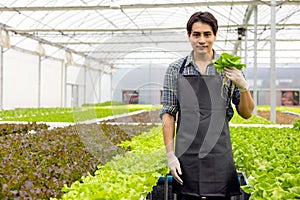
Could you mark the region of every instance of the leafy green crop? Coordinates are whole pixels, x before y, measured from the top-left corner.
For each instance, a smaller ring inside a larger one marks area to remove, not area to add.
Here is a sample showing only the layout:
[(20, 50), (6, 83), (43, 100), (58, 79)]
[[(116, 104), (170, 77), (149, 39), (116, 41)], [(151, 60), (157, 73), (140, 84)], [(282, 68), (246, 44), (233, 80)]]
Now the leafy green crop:
[(250, 199), (300, 199), (300, 158), (299, 154), (300, 150), (300, 135), (299, 131), (289, 128), (259, 128), (239, 127), (237, 128), (231, 127), (231, 135), (236, 168), (247, 173), (248, 179), (248, 184), (242, 187), (244, 191), (251, 194)]
[[(124, 154), (126, 151), (117, 145), (143, 132), (149, 131), (152, 126), (140, 124), (141, 125), (120, 125), (98, 124), (80, 124), (64, 127), (66, 128), (55, 128), (48, 130), (47, 124), (40, 124), (33, 123), (29, 124), (0, 124), (0, 189), (0, 199), (48, 199), (51, 197), (59, 198), (62, 194), (61, 189), (65, 183), (69, 185), (89, 173), (94, 173), (98, 164), (103, 165), (109, 161), (116, 155)], [(139, 166), (131, 164), (135, 167)]]
[(0, 121), (13, 121), (36, 122), (78, 122), (111, 116), (143, 110), (155, 110), (160, 109), (160, 106), (156, 106), (145, 104), (131, 104), (129, 105), (122, 105), (100, 106), (94, 106), (78, 107), (70, 108), (72, 107), (64, 108), (20, 108), (12, 110), (0, 110)]
[(300, 120), (298, 120), (293, 123), (293, 128), (296, 130), (300, 131)]
[(234, 107), (234, 111), (235, 113), (233, 117), (230, 121), (231, 124), (274, 124), (274, 122), (268, 120), (257, 115), (250, 116), (252, 117), (248, 119), (246, 119), (242, 118), (237, 112), (235, 108)]
[[(234, 67), (240, 70), (245, 67), (246, 67), (246, 64), (242, 64), (241, 62), (241, 58), (240, 56), (236, 56), (223, 52), (218, 59), (214, 60), (213, 61), (214, 65), (216, 68), (218, 73), (224, 72), (223, 71), (226, 66), (227, 67)], [(221, 96), (225, 99), (226, 99), (228, 94), (229, 94), (229, 91), (231, 91), (230, 97), (232, 95), (235, 87), (235, 83), (231, 85), (231, 89), (229, 89), (230, 83), (229, 79), (225, 76), (224, 76), (222, 84)]]
[[(231, 131), (233, 150), (236, 165), (238, 169), (247, 173), (248, 179), (248, 185), (242, 187), (247, 193), (251, 193), (251, 199), (298, 199), (300, 196), (299, 184), (300, 178), (300, 165), (298, 152), (300, 147), (299, 132), (290, 128), (267, 128), (231, 127)], [(82, 181), (77, 181), (69, 187), (65, 185), (62, 191), (66, 192), (61, 199), (110, 199), (127, 199), (138, 200), (145, 197), (151, 190), (152, 186), (156, 184), (158, 176), (167, 174), (166, 158), (161, 131), (161, 126), (153, 128), (150, 132), (135, 137), (130, 141), (124, 141), (119, 145), (132, 150), (122, 155), (118, 155), (104, 166), (100, 166), (94, 176), (90, 175), (82, 178)]]
[(65, 193), (62, 197), (63, 200), (91, 199), (112, 200), (110, 199), (131, 200), (137, 200), (144, 199), (147, 195), (157, 183), (158, 178), (162, 175), (166, 175), (168, 171), (164, 145), (161, 130), (161, 126), (151, 128), (151, 132), (145, 132), (140, 135), (135, 137), (130, 141), (123, 142), (120, 146), (131, 149), (132, 150), (122, 155), (117, 155), (109, 162), (102, 166), (98, 166), (98, 170), (96, 171), (94, 176), (90, 175), (82, 177), (81, 181), (75, 181), (69, 188), (66, 184), (63, 189)]
[(49, 125), (42, 123), (38, 124), (34, 122), (33, 123), (21, 124), (23, 123), (18, 124), (8, 123), (4, 124), (0, 124), (0, 136), (2, 136), (12, 134), (27, 134), (34, 133), (40, 131), (44, 129), (47, 130), (49, 127)]
[(217, 70), (220, 74), (224, 69), (226, 67), (234, 67), (240, 70), (245, 67), (246, 67), (246, 64), (242, 64), (241, 62), (241, 58), (240, 56), (236, 56), (223, 52), (218, 59), (214, 60), (213, 61), (214, 65), (217, 69)]

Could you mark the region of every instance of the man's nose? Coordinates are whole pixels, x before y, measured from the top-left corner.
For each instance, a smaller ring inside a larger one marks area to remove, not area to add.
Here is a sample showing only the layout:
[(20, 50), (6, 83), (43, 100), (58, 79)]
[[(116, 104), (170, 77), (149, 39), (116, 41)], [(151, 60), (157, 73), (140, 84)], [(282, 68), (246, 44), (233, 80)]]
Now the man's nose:
[(205, 43), (205, 39), (204, 36), (200, 36), (198, 40), (198, 43)]

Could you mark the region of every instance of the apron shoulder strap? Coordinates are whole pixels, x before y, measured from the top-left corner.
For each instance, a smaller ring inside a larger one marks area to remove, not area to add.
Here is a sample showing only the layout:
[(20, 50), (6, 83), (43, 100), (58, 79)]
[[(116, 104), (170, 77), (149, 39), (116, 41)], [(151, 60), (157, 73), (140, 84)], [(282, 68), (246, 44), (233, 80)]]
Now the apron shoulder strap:
[[(179, 74), (182, 74), (187, 60), (187, 56), (184, 58), (179, 70)], [(181, 114), (180, 109), (180, 105), (178, 101), (178, 100), (177, 98), (177, 102), (179, 113), (179, 117)], [(178, 129), (179, 125), (178, 127), (177, 125), (177, 131)], [(177, 119), (180, 120), (180, 117)], [(180, 124), (180, 121), (179, 122)]]
[(179, 74), (182, 74), (187, 60), (187, 57), (185, 57), (183, 61), (179, 70)]

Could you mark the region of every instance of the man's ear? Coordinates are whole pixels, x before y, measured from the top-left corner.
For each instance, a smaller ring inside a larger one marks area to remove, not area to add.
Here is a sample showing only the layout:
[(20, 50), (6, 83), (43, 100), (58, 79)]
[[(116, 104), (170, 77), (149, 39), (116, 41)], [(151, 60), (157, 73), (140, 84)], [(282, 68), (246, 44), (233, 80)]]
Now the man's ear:
[(214, 41), (215, 40), (217, 39), (218, 31), (217, 31), (214, 37)]
[(188, 38), (190, 37), (190, 35), (187, 31), (186, 33)]

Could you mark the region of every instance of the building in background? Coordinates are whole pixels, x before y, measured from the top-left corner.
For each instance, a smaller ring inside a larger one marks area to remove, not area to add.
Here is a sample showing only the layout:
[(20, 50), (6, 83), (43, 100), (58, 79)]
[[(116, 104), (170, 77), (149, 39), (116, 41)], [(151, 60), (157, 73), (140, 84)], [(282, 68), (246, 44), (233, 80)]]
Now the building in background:
[[(145, 104), (160, 104), (161, 100), (163, 80), (166, 66), (156, 66), (152, 68), (146, 67), (142, 68), (122, 69), (118, 69), (118, 71), (115, 75), (113, 81), (114, 85), (113, 96), (114, 101), (122, 101), (125, 103), (130, 103), (124, 96), (124, 91), (131, 92), (138, 91), (138, 103)], [(299, 106), (300, 78), (299, 80), (300, 71), (300, 67), (277, 67), (276, 72), (277, 72), (276, 79), (276, 94), (277, 98), (276, 101), (278, 106), (282, 105)], [(263, 66), (259, 66), (257, 70), (257, 84), (258, 100), (257, 105), (270, 105), (270, 86), (269, 82), (270, 76), (270, 68)], [(246, 76), (252, 93), (253, 93), (254, 77), (253, 68), (248, 66), (244, 72)]]

